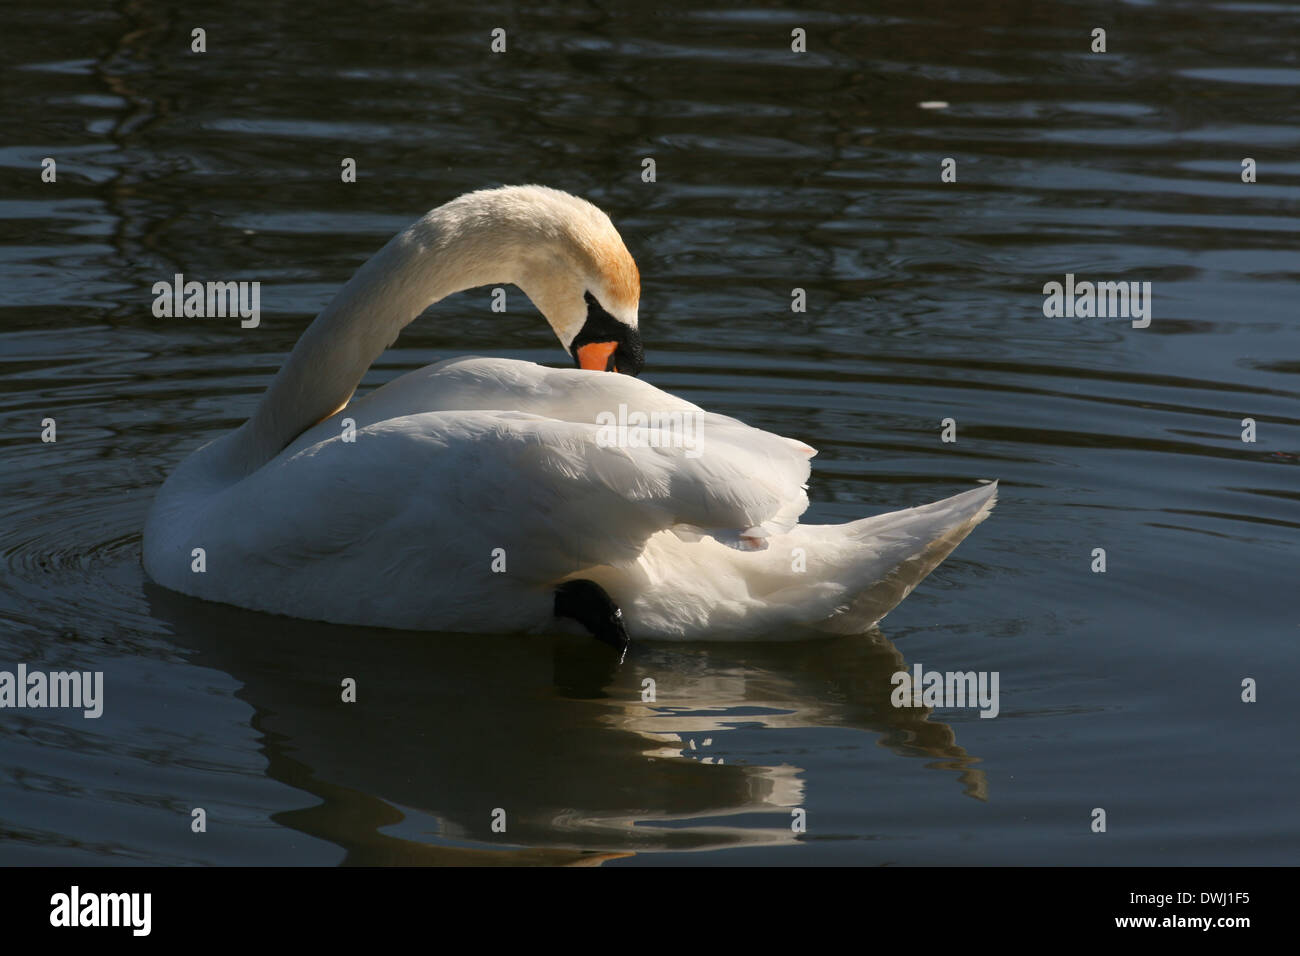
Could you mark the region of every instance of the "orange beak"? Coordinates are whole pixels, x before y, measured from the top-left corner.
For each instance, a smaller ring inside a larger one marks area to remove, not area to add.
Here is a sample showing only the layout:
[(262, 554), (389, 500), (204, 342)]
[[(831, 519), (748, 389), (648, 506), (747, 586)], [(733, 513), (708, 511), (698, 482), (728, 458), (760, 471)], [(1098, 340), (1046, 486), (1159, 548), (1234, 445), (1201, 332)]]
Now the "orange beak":
[(613, 364), (613, 356), (618, 346), (618, 342), (595, 342), (580, 346), (577, 351), (577, 355), (581, 369), (603, 371), (619, 371)]

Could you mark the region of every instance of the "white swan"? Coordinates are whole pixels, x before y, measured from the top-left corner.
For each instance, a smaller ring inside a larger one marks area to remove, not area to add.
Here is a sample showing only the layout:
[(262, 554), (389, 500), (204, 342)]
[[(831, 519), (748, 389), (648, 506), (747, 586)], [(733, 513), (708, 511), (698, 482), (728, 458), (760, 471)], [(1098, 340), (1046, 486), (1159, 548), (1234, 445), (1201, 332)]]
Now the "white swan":
[[(569, 616), (615, 646), (626, 639), (747, 639), (864, 630), (896, 605), (993, 508), (996, 483), (936, 503), (835, 526), (799, 526), (813, 448), (699, 409), (625, 373), (641, 370), (638, 270), (607, 216), (585, 200), (546, 187), (526, 186), (476, 191), (437, 208), (396, 236), (361, 268), (306, 330), (245, 425), (193, 453), (164, 483), (147, 518), (143, 546), (144, 567), (156, 582), (175, 591), (243, 607), (338, 623), (449, 631), (547, 630)], [(525, 291), (581, 368), (553, 369), (506, 359), (458, 358), (406, 374), (353, 403), (352, 394), (369, 366), (428, 305), (465, 288), (508, 282)], [(683, 413), (646, 428), (631, 428), (613, 445), (597, 418), (620, 413)], [(687, 420), (699, 425), (693, 449), (678, 430)]]

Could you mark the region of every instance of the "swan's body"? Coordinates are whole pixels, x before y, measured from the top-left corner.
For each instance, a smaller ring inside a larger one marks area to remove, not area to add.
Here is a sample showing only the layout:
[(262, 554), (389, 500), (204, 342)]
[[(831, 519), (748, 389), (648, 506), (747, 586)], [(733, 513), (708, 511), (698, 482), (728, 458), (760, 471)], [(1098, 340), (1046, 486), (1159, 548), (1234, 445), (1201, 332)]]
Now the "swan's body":
[[(245, 607), (340, 623), (451, 631), (547, 630), (556, 623), (556, 586), (571, 578), (595, 581), (620, 607), (630, 637), (673, 639), (790, 638), (807, 632), (864, 630), (897, 604), (993, 508), (994, 484), (934, 504), (836, 526), (800, 526), (812, 448), (698, 408), (627, 375), (487, 358), (454, 359), (407, 374), (355, 402), (347, 401), (365, 369), (407, 322), (444, 294), (487, 283), (514, 282), (524, 288), (574, 355), (589, 368), (638, 364), (635, 267), (604, 215), (575, 197), (533, 186), (472, 193), (429, 214), (368, 262), (305, 334), (248, 424), (190, 456), (167, 481), (154, 504), (145, 532), (144, 565), (155, 581), (181, 592)], [(597, 417), (619, 410), (697, 414), (698, 446), (672, 447), (681, 434), (642, 428), (621, 446), (603, 440)], [(196, 571), (196, 548), (203, 548), (203, 572)]]

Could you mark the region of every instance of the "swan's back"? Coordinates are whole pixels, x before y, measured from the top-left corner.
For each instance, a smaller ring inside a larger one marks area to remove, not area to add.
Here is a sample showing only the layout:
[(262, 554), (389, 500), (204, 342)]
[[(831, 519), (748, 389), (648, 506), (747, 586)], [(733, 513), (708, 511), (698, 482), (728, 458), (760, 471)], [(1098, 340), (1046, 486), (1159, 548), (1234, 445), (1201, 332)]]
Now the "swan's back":
[[(170, 519), (154, 526), (145, 560), (151, 576), (175, 590), (247, 607), (346, 623), (425, 629), (484, 630), (542, 626), (547, 622), (550, 590), (562, 579), (594, 567), (635, 565), (652, 535), (665, 530), (692, 540), (706, 534), (739, 548), (762, 548), (769, 537), (787, 532), (806, 508), (809, 447), (708, 412), (632, 378), (495, 359), (461, 359), (432, 366), (400, 378), (303, 434), (271, 462), (224, 488), (189, 484), (183, 468), (164, 487), (155, 508)], [(699, 455), (671, 442), (624, 447), (601, 442), (597, 414), (622, 404), (641, 410), (699, 415)], [(204, 548), (206, 571), (195, 573), (190, 559), (194, 547)], [(521, 601), (532, 604), (522, 616), (513, 609)]]

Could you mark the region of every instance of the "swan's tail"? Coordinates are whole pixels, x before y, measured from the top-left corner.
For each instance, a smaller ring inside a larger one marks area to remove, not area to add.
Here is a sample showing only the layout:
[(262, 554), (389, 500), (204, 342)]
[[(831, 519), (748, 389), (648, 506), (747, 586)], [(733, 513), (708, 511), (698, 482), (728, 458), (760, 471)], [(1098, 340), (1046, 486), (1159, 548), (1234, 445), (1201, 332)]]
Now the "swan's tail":
[(705, 635), (714, 640), (787, 640), (803, 634), (864, 632), (894, 608), (989, 514), (997, 499), (996, 481), (940, 501), (838, 525), (799, 525), (768, 538), (762, 551), (742, 551), (708, 539), (696, 544), (671, 532), (657, 535), (633, 567), (592, 569), (582, 575), (598, 580), (613, 596), (637, 595), (623, 607), (634, 611), (634, 638), (685, 640)]
[(943, 561), (970, 532), (989, 515), (997, 500), (997, 481), (933, 503), (863, 519), (843, 525), (808, 529), (825, 532), (833, 529), (839, 547), (858, 551), (853, 560), (840, 566), (840, 581), (850, 597), (822, 620), (808, 622), (820, 630), (836, 633), (858, 633), (872, 626), (899, 604), (929, 573)]

